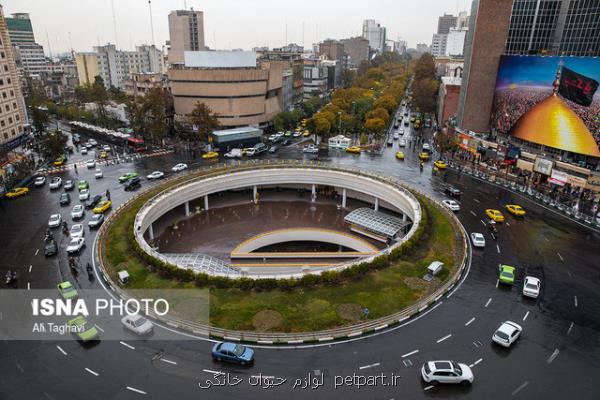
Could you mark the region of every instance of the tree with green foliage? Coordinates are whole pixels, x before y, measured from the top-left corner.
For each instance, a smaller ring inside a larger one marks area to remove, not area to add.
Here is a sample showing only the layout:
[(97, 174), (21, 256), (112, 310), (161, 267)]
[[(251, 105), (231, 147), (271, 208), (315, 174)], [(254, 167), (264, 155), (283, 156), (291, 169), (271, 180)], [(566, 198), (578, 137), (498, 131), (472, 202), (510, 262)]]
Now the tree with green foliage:
[(438, 90), (438, 81), (430, 78), (428, 79), (422, 79), (413, 81), (412, 90), (413, 105), (421, 112), (428, 113), (432, 113), (436, 111), (436, 102)]
[(322, 116), (313, 119), (313, 122), (315, 133), (321, 137), (324, 138), (329, 136), (331, 129), (331, 125), (330, 121), (326, 118)]
[(283, 131), (292, 129), (295, 127), (297, 127), (300, 121), (303, 117), (303, 113), (301, 109), (293, 109), (295, 110), (281, 112), (277, 114), (274, 118), (274, 126), (277, 131)]
[(394, 113), (398, 107), (398, 102), (390, 95), (384, 95), (380, 97), (374, 102), (373, 108), (384, 108), (390, 115)]
[(386, 123), (383, 119), (379, 118), (370, 118), (372, 119), (367, 119), (365, 123), (365, 128), (366, 130), (375, 134), (379, 136), (382, 134), (386, 127)]
[(193, 132), (194, 133), (189, 132), (183, 136), (192, 142), (207, 141), (210, 133), (221, 128), (221, 124), (218, 120), (218, 116), (204, 103), (198, 101), (191, 113), (186, 116), (187, 123)]
[(436, 73), (435, 65), (435, 61), (432, 55), (428, 53), (424, 53), (417, 61), (415, 67), (414, 73), (415, 77), (415, 80), (428, 79), (435, 79)]
[(390, 115), (386, 109), (381, 107), (372, 110), (368, 112), (365, 116), (365, 120), (376, 118), (382, 119), (386, 124), (389, 120)]
[(313, 116), (325, 103), (325, 101), (321, 98), (315, 96), (309, 99), (304, 101), (302, 104), (302, 108), (304, 112), (304, 118), (309, 118)]
[(43, 135), (39, 136), (40, 153), (45, 159), (50, 160), (54, 160), (65, 153), (65, 146), (67, 143), (68, 138), (60, 130), (56, 130), (52, 132), (48, 132)]

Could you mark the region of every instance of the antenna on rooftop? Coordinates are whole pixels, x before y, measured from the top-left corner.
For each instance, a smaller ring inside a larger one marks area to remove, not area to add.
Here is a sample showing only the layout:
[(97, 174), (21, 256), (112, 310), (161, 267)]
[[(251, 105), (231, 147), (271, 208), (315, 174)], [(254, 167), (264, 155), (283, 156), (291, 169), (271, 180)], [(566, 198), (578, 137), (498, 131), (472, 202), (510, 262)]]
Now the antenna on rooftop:
[(116, 18), (114, 4), (114, 0), (111, 0), (112, 14), (113, 21), (113, 25), (115, 40), (115, 48), (118, 48), (118, 40), (117, 31)]
[(149, 9), (150, 21), (151, 33), (152, 45), (155, 45), (154, 31), (153, 26), (152, 11), (151, 4), (151, 0), (148, 0)]

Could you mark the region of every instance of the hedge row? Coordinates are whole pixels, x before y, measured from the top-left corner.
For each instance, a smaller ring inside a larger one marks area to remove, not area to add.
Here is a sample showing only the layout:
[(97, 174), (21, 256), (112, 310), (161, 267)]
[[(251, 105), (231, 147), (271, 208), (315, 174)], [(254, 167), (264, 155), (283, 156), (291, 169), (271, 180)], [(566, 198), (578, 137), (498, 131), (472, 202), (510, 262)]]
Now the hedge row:
[(157, 273), (161, 278), (176, 279), (183, 282), (194, 282), (197, 287), (222, 288), (236, 288), (246, 290), (255, 290), (259, 291), (276, 289), (285, 290), (313, 287), (319, 285), (333, 285), (349, 280), (357, 279), (372, 271), (384, 269), (416, 249), (421, 241), (426, 239), (428, 234), (428, 221), (426, 208), (423, 204), (429, 200), (420, 199), (422, 214), (421, 223), (413, 236), (399, 247), (395, 249), (388, 255), (380, 255), (370, 262), (363, 262), (340, 271), (324, 271), (320, 274), (308, 274), (300, 278), (276, 279), (252, 279), (244, 277), (233, 279), (195, 272), (191, 270), (179, 268), (175, 265), (160, 260), (143, 251), (135, 239), (132, 226), (128, 226), (128, 242), (134, 251), (148, 266), (151, 271)]

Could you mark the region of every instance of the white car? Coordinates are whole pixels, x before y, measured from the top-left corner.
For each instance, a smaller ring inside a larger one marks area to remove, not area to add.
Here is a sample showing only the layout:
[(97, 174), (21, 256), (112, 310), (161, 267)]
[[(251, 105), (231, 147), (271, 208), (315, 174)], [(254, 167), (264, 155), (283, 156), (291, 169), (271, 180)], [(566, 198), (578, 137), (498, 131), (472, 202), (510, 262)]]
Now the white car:
[(235, 148), (237, 149), (232, 149), (228, 152), (223, 155), (227, 158), (241, 158), (242, 156), (242, 151), (243, 150)]
[(104, 221), (104, 214), (94, 214), (90, 219), (88, 222), (88, 226), (90, 229), (99, 227)]
[(104, 151), (109, 152), (111, 151), (111, 147), (108, 145), (104, 145), (102, 148)]
[(54, 177), (50, 180), (49, 187), (52, 190), (60, 188), (62, 184), (62, 179), (59, 177)]
[(182, 171), (188, 168), (187, 164), (183, 163), (178, 163), (180, 164), (176, 164), (172, 169), (173, 172), (177, 172)]
[(138, 314), (132, 315), (127, 315), (122, 318), (121, 321), (124, 327), (130, 330), (138, 335), (145, 335), (151, 333), (153, 329), (153, 323), (143, 316)]
[(79, 193), (79, 200), (82, 201), (88, 200), (90, 196), (90, 192), (89, 189), (82, 189)]
[(86, 161), (86, 167), (89, 169), (95, 168), (96, 164), (95, 160), (91, 159), (90, 159)]
[(311, 144), (311, 145), (304, 146), (303, 151), (303, 153), (318, 153), (319, 150), (318, 150), (317, 146)]
[(291, 135), (295, 138), (297, 138), (303, 135), (303, 132), (295, 132)]
[(58, 227), (61, 225), (62, 221), (62, 216), (59, 214), (52, 214), (49, 219), (48, 226), (49, 228), (53, 228)]
[(96, 168), (95, 173), (94, 175), (96, 179), (100, 179), (103, 178), (103, 173), (101, 169), (100, 168)]
[(423, 143), (422, 148), (423, 151), (427, 151), (431, 150), (431, 148), (429, 144), (427, 143)]
[(67, 253), (71, 254), (72, 253), (78, 253), (83, 247), (85, 243), (85, 239), (82, 237), (77, 237), (79, 238), (75, 238), (71, 239), (66, 249)]
[(460, 211), (460, 206), (456, 201), (452, 200), (443, 200), (442, 203), (450, 210), (455, 212)]
[(406, 140), (403, 138), (402, 137), (399, 141), (399, 147), (405, 147), (406, 145)]
[(44, 176), (40, 176), (35, 179), (34, 184), (35, 186), (39, 187), (44, 185), (46, 181), (46, 178)]
[(75, 224), (71, 227), (70, 232), (70, 234), (69, 235), (71, 239), (80, 238), (84, 236), (84, 226), (81, 224)]
[(81, 154), (83, 155), (87, 155), (88, 153), (88, 149), (84, 146), (82, 146), (81, 149)]
[(71, 218), (74, 220), (80, 219), (83, 218), (84, 214), (84, 206), (79, 204), (73, 207), (71, 214)]
[(96, 140), (94, 139), (89, 139), (88, 142), (89, 143), (93, 146), (96, 146), (98, 144)]
[(155, 171), (148, 175), (147, 174), (147, 179), (150, 180), (159, 179), (163, 177), (164, 175), (164, 173), (160, 171)]
[(522, 330), (521, 326), (511, 321), (505, 321), (495, 332), (492, 337), (492, 341), (504, 347), (509, 347), (520, 337)]
[(399, 139), (399, 133), (397, 132), (396, 131), (393, 135), (393, 139), (395, 140)]
[(530, 276), (526, 276), (524, 280), (523, 295), (529, 297), (533, 298), (537, 298), (539, 295), (541, 287), (541, 283), (540, 279)]
[(474, 247), (481, 247), (481, 248), (485, 247), (485, 239), (482, 233), (472, 232), (471, 235), (471, 239)]
[(399, 129), (398, 132), (401, 136), (402, 135), (405, 133), (404, 129)]
[(471, 369), (468, 365), (448, 360), (442, 360), (440, 361), (429, 361), (424, 363), (421, 369), (421, 375), (423, 380), (428, 383), (435, 385), (439, 383), (470, 384), (474, 381), (474, 377)]

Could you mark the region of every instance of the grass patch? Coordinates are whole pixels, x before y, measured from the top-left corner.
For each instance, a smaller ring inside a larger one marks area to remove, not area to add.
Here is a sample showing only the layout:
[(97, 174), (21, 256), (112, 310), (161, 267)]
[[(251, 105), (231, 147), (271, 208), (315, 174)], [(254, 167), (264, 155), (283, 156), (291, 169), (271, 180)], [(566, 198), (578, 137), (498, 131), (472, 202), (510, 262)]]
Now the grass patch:
[[(252, 331), (256, 329), (255, 317), (268, 310), (281, 316), (281, 320), (270, 330), (282, 332), (300, 332), (326, 329), (351, 324), (348, 320), (339, 316), (338, 308), (346, 304), (356, 304), (369, 310), (368, 319), (376, 319), (399, 311), (413, 304), (421, 297), (430, 293), (446, 281), (462, 260), (462, 250), (461, 241), (449, 217), (426, 199), (420, 199), (422, 207), (427, 214), (427, 225), (419, 245), (386, 268), (369, 272), (360, 277), (332, 284), (323, 284), (312, 287), (301, 287), (290, 290), (273, 289), (260, 291), (235, 288), (210, 288), (210, 323), (214, 326), (227, 329)], [(187, 288), (195, 291), (206, 290), (195, 287), (194, 282), (182, 282), (175, 279), (167, 279), (151, 269), (132, 249), (127, 239), (137, 211), (158, 189), (138, 199), (110, 226), (105, 245), (105, 265), (112, 279), (116, 281), (116, 273), (125, 266), (131, 276), (128, 288), (152, 289)], [(409, 287), (405, 282), (406, 277), (420, 278), (425, 275), (427, 266), (434, 260), (444, 261), (445, 267), (430, 287)]]

